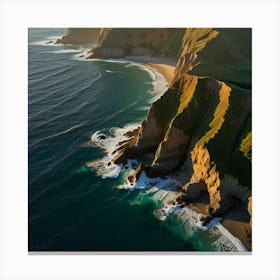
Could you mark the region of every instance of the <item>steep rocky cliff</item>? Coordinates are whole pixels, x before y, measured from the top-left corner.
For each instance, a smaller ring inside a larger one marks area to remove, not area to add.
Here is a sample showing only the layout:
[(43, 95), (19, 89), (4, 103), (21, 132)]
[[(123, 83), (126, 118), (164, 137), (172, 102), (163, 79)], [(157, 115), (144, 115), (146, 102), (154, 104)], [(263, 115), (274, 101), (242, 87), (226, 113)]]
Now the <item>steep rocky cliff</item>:
[(124, 57), (128, 55), (146, 55), (170, 57), (178, 57), (180, 50), (180, 43), (185, 30), (181, 28), (102, 28), (99, 35), (97, 46), (92, 52), (90, 58), (98, 57), (109, 58), (115, 58)]
[[(222, 216), (233, 208), (242, 206), (250, 217), (252, 213), (251, 170), (252, 148), (251, 109), (251, 29), (241, 28), (189, 28), (183, 29), (153, 28), (135, 29), (105, 28), (100, 30), (97, 46), (91, 53), (91, 57), (124, 57), (131, 54), (176, 58), (177, 62), (173, 78), (169, 88), (162, 97), (155, 102), (150, 109), (146, 118), (130, 140), (123, 143), (115, 158), (115, 163), (122, 163), (131, 158), (136, 158), (140, 163), (132, 180), (136, 180), (142, 169), (151, 177), (169, 175), (174, 177), (180, 183), (177, 187), (179, 202), (186, 205), (191, 202), (204, 202), (206, 211), (205, 223), (217, 215)], [(251, 218), (247, 222), (251, 227)]]
[[(242, 201), (251, 216), (251, 152), (252, 148), (251, 115), (251, 29), (237, 29), (187, 28), (182, 39), (180, 52), (172, 85), (164, 95), (153, 104), (136, 137), (133, 144), (127, 146), (116, 158), (116, 162), (123, 162), (132, 157), (141, 160), (145, 155), (149, 155), (150, 160), (144, 162), (142, 167), (150, 177), (167, 175), (168, 174), (180, 179), (180, 200), (185, 202), (192, 201), (198, 201), (207, 194), (207, 212), (209, 216), (222, 215), (234, 206), (236, 200)], [(167, 30), (166, 37), (170, 36)]]
[(56, 43), (69, 44), (96, 44), (100, 30), (100, 28), (68, 28), (67, 30), (67, 34), (60, 39), (57, 40)]
[(175, 81), (183, 74), (187, 72), (191, 75), (207, 76), (226, 82), (235, 84), (245, 88), (251, 88), (251, 29), (245, 28), (225, 28), (221, 29), (205, 28), (187, 28), (183, 37), (182, 46), (182, 50), (176, 66)]

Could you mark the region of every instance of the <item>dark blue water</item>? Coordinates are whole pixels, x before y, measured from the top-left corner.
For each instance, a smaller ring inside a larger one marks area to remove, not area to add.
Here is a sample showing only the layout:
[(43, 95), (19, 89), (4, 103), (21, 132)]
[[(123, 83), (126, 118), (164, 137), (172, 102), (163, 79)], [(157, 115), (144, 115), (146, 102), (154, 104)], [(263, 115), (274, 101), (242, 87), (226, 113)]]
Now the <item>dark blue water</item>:
[(193, 250), (191, 244), (172, 232), (151, 214), (157, 206), (150, 200), (139, 202), (139, 191), (119, 190), (116, 186), (122, 183), (122, 175), (117, 178), (103, 178), (87, 167), (86, 163), (104, 157), (105, 151), (91, 144), (91, 137), (97, 130), (109, 136), (111, 128), (139, 122), (145, 118), (149, 106), (153, 88), (151, 76), (141, 68), (125, 63), (98, 61), (85, 61), (77, 59), (81, 54), (81, 47), (46, 44), (45, 42), (65, 34), (65, 29), (29, 29), (28, 64), (28, 166), (29, 187), (28, 192), (29, 213), (28, 232), (29, 240), (28, 245), (30, 250), (82, 251), (109, 250)]

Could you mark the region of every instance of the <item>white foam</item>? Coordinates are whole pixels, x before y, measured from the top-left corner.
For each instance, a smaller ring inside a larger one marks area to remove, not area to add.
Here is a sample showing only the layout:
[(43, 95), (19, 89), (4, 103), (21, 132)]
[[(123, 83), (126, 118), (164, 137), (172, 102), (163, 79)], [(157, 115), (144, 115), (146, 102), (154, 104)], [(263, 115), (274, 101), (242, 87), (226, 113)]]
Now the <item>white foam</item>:
[[(59, 39), (64, 35), (59, 36), (59, 35), (56, 36), (50, 36), (46, 37), (46, 39), (45, 40), (41, 40), (37, 41), (31, 43), (31, 45), (44, 46), (59, 46), (63, 44), (56, 44), (57, 39)], [(50, 42), (51, 41), (53, 42)]]
[(153, 98), (150, 99), (149, 102), (151, 104), (153, 103), (161, 97), (168, 89), (168, 82), (166, 79), (160, 72), (153, 68), (145, 65), (146, 68), (152, 79), (153, 91), (152, 89)]
[[(91, 49), (93, 48), (87, 48), (83, 47), (83, 51), (73, 56), (72, 59), (85, 61), (89, 62), (96, 61), (101, 61), (115, 63), (124, 64), (128, 64), (124, 67), (130, 68), (131, 67), (137, 67), (148, 73), (152, 80), (151, 85), (152, 83), (152, 90), (150, 90), (151, 98), (148, 102), (150, 104), (154, 103), (157, 100), (168, 90), (168, 82), (164, 76), (156, 69), (155, 69), (150, 66), (144, 64), (138, 63), (128, 59), (116, 59), (110, 58), (112, 59), (94, 58), (88, 58)], [(110, 73), (114, 73), (115, 72), (107, 69), (106, 72)], [(146, 111), (147, 107), (143, 109)]]
[[(133, 190), (138, 189), (145, 189), (150, 188), (156, 185), (158, 189), (170, 189), (178, 184), (178, 182), (173, 179), (169, 177), (162, 178), (158, 177), (152, 178), (148, 177), (145, 171), (142, 171), (137, 181), (132, 184), (131, 184), (127, 179), (125, 183), (119, 186), (118, 187), (118, 188), (123, 189), (129, 189), (133, 191)], [(132, 172), (136, 170), (130, 169)]]
[[(235, 251), (242, 252), (246, 251), (245, 246), (219, 223), (221, 218), (214, 218), (206, 226), (202, 226), (201, 222), (203, 215), (196, 212), (186, 207), (181, 208), (176, 199), (178, 192), (174, 191), (174, 187), (178, 185), (177, 181), (169, 177), (161, 178), (149, 178), (144, 170), (142, 171), (137, 181), (132, 184), (126, 179), (125, 183), (118, 186), (119, 189), (141, 190), (148, 189), (140, 194), (148, 196), (160, 206), (153, 212), (154, 216), (163, 222), (168, 219), (167, 227), (179, 234), (186, 240), (199, 236), (199, 239), (195, 245), (197, 249), (210, 248), (214, 251)], [(105, 139), (102, 139), (102, 131), (95, 132), (91, 137), (93, 144), (103, 149), (107, 152), (107, 156), (99, 160), (88, 163), (87, 166), (92, 168), (100, 175), (104, 178), (116, 178), (123, 171), (124, 178), (128, 178), (131, 173), (134, 172), (139, 163), (135, 160), (129, 160), (125, 166), (112, 164), (107, 164), (112, 161), (113, 157), (112, 153), (117, 148), (120, 141), (127, 139), (124, 135), (125, 132), (136, 128), (139, 124), (131, 124), (123, 128), (112, 128), (110, 131), (111, 136), (105, 136)]]
[[(121, 167), (115, 164), (111, 163), (111, 159), (108, 157), (104, 157), (104, 158), (86, 163), (86, 166), (92, 169), (100, 176), (104, 179), (105, 178), (116, 178), (119, 176), (121, 169)], [(107, 164), (110, 163), (110, 165)]]
[(83, 49), (80, 56), (74, 55), (76, 56), (73, 56), (74, 59), (79, 60), (91, 62), (94, 61), (107, 62), (123, 64), (134, 63), (130, 61), (125, 59), (116, 59), (110, 58), (112, 59), (98, 58), (89, 58), (89, 56), (91, 52), (94, 47), (95, 46), (89, 46), (85, 45), (80, 47), (84, 48)]
[(147, 196), (158, 204), (159, 208), (153, 211), (154, 216), (163, 222), (167, 220), (170, 222), (164, 223), (170, 230), (174, 231), (186, 240), (195, 238), (197, 241), (195, 246), (198, 250), (210, 247), (212, 251), (235, 251), (242, 252), (247, 251), (245, 247), (238, 238), (235, 237), (220, 224), (221, 218), (213, 218), (207, 226), (201, 226), (201, 220), (203, 215), (196, 212), (186, 207), (183, 208), (176, 202), (177, 192), (168, 190), (161, 189), (156, 186), (142, 193)]
[(111, 70), (107, 70), (106, 68), (105, 72), (110, 73), (115, 73), (115, 72)]
[(163, 95), (168, 89), (168, 82), (164, 76), (156, 69), (153, 68), (153, 67), (143, 64), (141, 64), (130, 61), (130, 64), (125, 67), (129, 67), (136, 66), (139, 68), (147, 72), (151, 78), (152, 80), (151, 84), (152, 82), (153, 89), (149, 92), (152, 94), (152, 98), (149, 100), (149, 104), (151, 104), (153, 103)]
[[(124, 168), (123, 166), (114, 164), (112, 161), (117, 154), (113, 154), (119, 146), (119, 142), (129, 139), (128, 137), (124, 135), (126, 132), (131, 131), (139, 127), (139, 124), (133, 123), (134, 124), (129, 124), (122, 128), (115, 127), (110, 129), (109, 134), (111, 135), (107, 135), (101, 131), (97, 131), (91, 135), (91, 141), (92, 145), (101, 148), (107, 154), (103, 158), (86, 163), (86, 165), (96, 172), (100, 176), (103, 178), (117, 178), (121, 172)], [(132, 167), (135, 163), (131, 160), (128, 164)], [(102, 134), (105, 138), (103, 139)]]
[(93, 60), (91, 59), (87, 59), (88, 56), (90, 51), (92, 50), (93, 46), (84, 45), (80, 45), (80, 52), (74, 55), (73, 55), (71, 59), (75, 60), (86, 61), (84, 62), (91, 61)]
[(51, 40), (56, 40), (64, 36), (65, 35), (59, 35), (61, 36), (55, 35), (57, 36), (50, 36), (46, 37), (46, 39)]
[(60, 50), (52, 52), (54, 53), (81, 53), (82, 50), (80, 49), (62, 49)]
[[(235, 251), (242, 252), (247, 251), (241, 242), (224, 228), (220, 223), (213, 225), (209, 228), (199, 226), (200, 215), (190, 209), (186, 208), (176, 210), (169, 215), (169, 217), (172, 222), (169, 228), (176, 231), (178, 233), (185, 239), (187, 240), (196, 236), (200, 237), (198, 242), (195, 246), (210, 247), (214, 251)], [(217, 220), (213, 221), (217, 223)]]
[(243, 252), (247, 251), (247, 250), (240, 240), (234, 236), (224, 227), (219, 223), (214, 227), (218, 228), (221, 233), (232, 242), (239, 252)]

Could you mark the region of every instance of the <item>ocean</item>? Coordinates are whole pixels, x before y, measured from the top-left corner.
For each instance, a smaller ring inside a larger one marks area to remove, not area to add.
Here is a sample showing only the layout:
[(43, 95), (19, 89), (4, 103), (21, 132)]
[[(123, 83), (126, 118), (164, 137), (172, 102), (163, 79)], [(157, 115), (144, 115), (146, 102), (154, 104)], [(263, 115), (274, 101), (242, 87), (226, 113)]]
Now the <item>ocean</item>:
[(218, 226), (208, 231), (195, 224), (195, 214), (190, 211), (175, 211), (163, 219), (159, 219), (155, 214), (166, 197), (171, 194), (163, 190), (148, 189), (154, 185), (167, 185), (169, 179), (152, 182), (143, 175), (138, 185), (131, 189), (126, 184), (127, 173), (137, 164), (132, 161), (124, 168), (108, 164), (111, 158), (110, 154), (122, 138), (124, 132), (138, 126), (145, 117), (152, 103), (168, 88), (165, 79), (156, 71), (148, 67), (125, 60), (85, 60), (85, 54), (91, 46), (57, 45), (52, 42), (66, 33), (66, 29), (50, 28), (30, 28), (28, 35), (28, 247), (29, 251), (236, 251), (238, 246), (232, 238), (227, 236)]

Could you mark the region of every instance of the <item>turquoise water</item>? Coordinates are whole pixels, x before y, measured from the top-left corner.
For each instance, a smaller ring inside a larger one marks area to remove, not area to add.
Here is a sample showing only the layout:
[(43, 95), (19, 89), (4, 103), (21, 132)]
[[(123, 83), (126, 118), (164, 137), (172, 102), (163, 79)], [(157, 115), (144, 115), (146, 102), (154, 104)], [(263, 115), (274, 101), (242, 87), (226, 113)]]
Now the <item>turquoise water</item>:
[(103, 178), (94, 171), (87, 167), (87, 163), (104, 157), (107, 152), (92, 144), (91, 136), (98, 131), (108, 137), (112, 132), (112, 128), (121, 128), (129, 124), (140, 123), (145, 117), (153, 96), (152, 92), (154, 88), (152, 76), (139, 66), (126, 63), (99, 61), (85, 61), (79, 57), (84, 50), (79, 47), (48, 44), (46, 42), (65, 34), (65, 29), (29, 29), (28, 66), (28, 171), (29, 182), (28, 195), (29, 212), (28, 233), (29, 239), (28, 246), (30, 251), (51, 250), (59, 251), (138, 250), (195, 250), (191, 244), (165, 226), (163, 222), (152, 216), (157, 204), (148, 199), (141, 200), (140, 190), (121, 190), (115, 187), (123, 183), (123, 175), (116, 178)]

